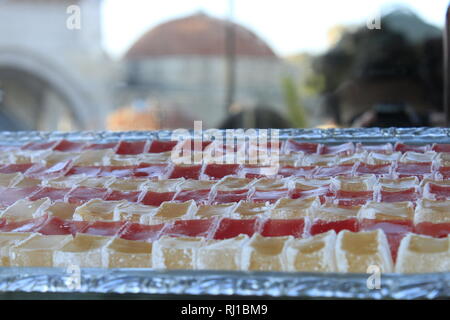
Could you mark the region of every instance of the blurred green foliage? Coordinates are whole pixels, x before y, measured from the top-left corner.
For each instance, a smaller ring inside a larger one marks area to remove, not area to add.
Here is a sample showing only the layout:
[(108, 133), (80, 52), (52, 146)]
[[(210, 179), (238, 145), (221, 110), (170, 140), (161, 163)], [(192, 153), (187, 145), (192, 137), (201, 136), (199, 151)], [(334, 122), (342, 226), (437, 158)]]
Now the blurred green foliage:
[(283, 88), (285, 104), (287, 108), (289, 120), (295, 127), (299, 128), (303, 128), (308, 127), (308, 122), (305, 108), (299, 93), (298, 87), (294, 81), (291, 76), (285, 76), (282, 80), (282, 88)]

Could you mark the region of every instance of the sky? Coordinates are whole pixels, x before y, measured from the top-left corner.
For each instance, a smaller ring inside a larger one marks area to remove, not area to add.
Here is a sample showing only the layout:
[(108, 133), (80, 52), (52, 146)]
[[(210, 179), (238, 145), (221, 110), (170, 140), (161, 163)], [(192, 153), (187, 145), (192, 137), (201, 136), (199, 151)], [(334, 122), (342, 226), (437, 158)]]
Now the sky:
[[(317, 53), (326, 50), (329, 44), (328, 32), (333, 26), (362, 24), (378, 15), (391, 9), (393, 5), (406, 5), (416, 12), (423, 19), (427, 22), (442, 28), (444, 21), (445, 13), (449, 0), (338, 0), (234, 0), (232, 15), (234, 21), (254, 31), (263, 39), (282, 57), (301, 52)], [(200, 11), (221, 18), (225, 18), (230, 14), (229, 5), (232, 0), (103, 0), (102, 9), (102, 27), (104, 46), (107, 51), (112, 57), (120, 58), (133, 43), (149, 29), (161, 23), (178, 17), (192, 14)]]

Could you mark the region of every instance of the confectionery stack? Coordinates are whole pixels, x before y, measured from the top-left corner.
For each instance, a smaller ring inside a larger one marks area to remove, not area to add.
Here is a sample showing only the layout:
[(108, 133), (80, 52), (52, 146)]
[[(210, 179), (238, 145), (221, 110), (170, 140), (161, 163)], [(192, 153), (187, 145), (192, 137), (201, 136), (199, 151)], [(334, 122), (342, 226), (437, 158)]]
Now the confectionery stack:
[[(439, 144), (421, 145), (393, 144), (369, 145), (350, 143), (329, 145), (290, 140), (262, 146), (246, 142), (230, 146), (214, 141), (203, 141), (194, 152), (184, 152), (195, 142), (149, 140), (100, 143), (60, 140), (12, 146), (0, 146), (0, 266), (31, 267), (66, 267), (143, 268), (163, 269), (340, 272), (366, 273), (374, 265), (382, 272), (417, 273), (450, 271), (450, 145)], [(276, 162), (261, 164), (254, 160), (263, 152)]]

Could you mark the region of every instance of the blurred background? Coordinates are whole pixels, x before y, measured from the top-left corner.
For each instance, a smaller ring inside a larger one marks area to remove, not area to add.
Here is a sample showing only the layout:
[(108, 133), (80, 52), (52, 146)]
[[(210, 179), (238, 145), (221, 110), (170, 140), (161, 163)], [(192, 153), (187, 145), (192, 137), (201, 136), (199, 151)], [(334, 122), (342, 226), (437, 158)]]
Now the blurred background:
[(140, 130), (192, 128), (194, 120), (203, 120), (203, 128), (283, 128), (397, 126), (443, 126), (443, 31), (448, 0), (418, 0), (402, 1), (380, 0), (303, 1), (281, 0), (126, 0), (0, 0), (0, 130)]

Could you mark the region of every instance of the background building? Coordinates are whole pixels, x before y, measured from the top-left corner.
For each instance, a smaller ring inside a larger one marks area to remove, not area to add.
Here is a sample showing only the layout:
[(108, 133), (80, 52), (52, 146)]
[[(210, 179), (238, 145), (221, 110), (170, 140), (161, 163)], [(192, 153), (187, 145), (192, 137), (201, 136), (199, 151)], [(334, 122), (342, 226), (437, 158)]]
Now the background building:
[[(198, 13), (163, 23), (148, 31), (128, 50), (123, 59), (124, 66), (123, 75), (127, 84), (121, 89), (121, 96), (118, 100), (125, 104), (135, 101), (146, 101), (151, 107), (156, 107), (163, 120), (162, 126), (168, 126), (172, 123), (192, 125), (192, 120), (202, 120), (206, 127), (215, 127), (226, 117), (227, 103), (227, 78), (226, 39), (227, 21), (215, 18), (202, 13)], [(262, 39), (248, 29), (233, 23), (234, 33), (235, 76), (234, 108), (244, 108), (261, 104), (269, 106), (280, 113), (284, 112), (281, 82), (282, 76), (290, 72), (289, 68)]]

